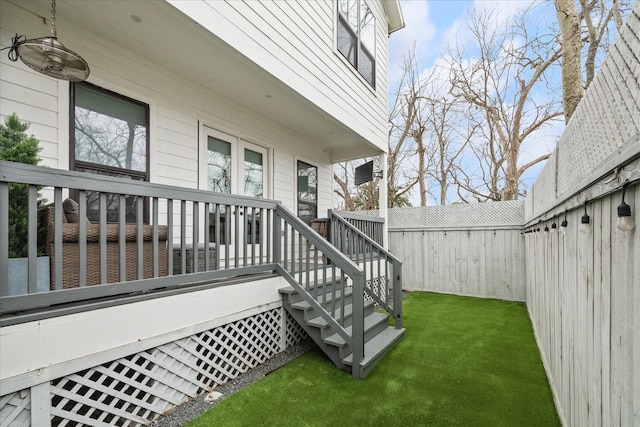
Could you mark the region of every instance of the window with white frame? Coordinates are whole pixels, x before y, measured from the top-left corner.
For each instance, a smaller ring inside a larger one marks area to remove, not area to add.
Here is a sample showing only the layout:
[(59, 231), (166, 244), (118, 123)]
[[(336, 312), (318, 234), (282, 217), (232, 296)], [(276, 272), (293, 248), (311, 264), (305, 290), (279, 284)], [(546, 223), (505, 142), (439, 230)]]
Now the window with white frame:
[(375, 18), (371, 10), (365, 0), (338, 0), (337, 27), (337, 49), (368, 83), (375, 88)]

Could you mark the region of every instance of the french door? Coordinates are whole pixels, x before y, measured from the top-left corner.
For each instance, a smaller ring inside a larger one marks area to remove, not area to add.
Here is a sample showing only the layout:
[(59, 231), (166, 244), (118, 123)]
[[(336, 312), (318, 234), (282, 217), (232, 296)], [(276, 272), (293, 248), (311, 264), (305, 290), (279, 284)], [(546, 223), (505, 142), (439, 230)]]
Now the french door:
[[(203, 139), (203, 151), (205, 151), (206, 166), (201, 177), (207, 185), (200, 185), (209, 191), (260, 198), (269, 198), (269, 149), (204, 126)], [(222, 262), (227, 261), (236, 266), (250, 265), (256, 262), (256, 257), (263, 253), (260, 246), (264, 237), (263, 219), (259, 210), (229, 205), (212, 206), (208, 214), (209, 222), (208, 241), (216, 243)]]

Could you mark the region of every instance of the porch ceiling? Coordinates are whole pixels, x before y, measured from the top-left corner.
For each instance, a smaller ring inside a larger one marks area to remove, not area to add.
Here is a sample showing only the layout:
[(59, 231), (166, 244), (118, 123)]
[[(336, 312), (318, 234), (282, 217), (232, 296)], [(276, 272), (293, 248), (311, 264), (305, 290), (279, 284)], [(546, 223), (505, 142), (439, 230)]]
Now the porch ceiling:
[[(290, 129), (315, 143), (321, 144), (331, 155), (332, 161), (360, 158), (377, 153), (378, 149), (356, 133), (306, 99), (299, 95), (289, 87), (165, 1), (80, 1), (58, 0), (56, 22), (59, 39), (70, 49), (83, 53), (64, 37), (66, 28), (86, 37), (104, 39), (189, 80), (284, 128)], [(35, 0), (28, 2), (20, 2), (20, 7), (47, 18), (49, 26), (50, 0)], [(145, 21), (137, 24), (130, 17), (133, 13)], [(47, 30), (41, 35), (29, 34), (29, 37), (47, 35)], [(91, 67), (91, 58), (84, 55), (87, 60)]]

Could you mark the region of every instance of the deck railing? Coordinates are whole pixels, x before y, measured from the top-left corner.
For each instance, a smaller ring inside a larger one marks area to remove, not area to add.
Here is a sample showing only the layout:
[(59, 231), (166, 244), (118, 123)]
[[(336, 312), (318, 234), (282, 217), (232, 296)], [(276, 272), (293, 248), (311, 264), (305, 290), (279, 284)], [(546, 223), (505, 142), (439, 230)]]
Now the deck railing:
[[(281, 274), (334, 327), (354, 350), (354, 368), (363, 355), (363, 319), (365, 271), (277, 201), (237, 196), (98, 175), (0, 161), (0, 323), (8, 324), (114, 304), (125, 298), (153, 298), (156, 292), (177, 293), (207, 287), (242, 276), (261, 273)], [(28, 285), (19, 293), (9, 291), (9, 257), (10, 189), (16, 183), (28, 186), (28, 236), (25, 243), (28, 247)], [(50, 257), (50, 278), (44, 289), (37, 284), (39, 244)], [(353, 289), (352, 333), (347, 333), (345, 298), (334, 297), (348, 295)], [(77, 200), (77, 220), (71, 223), (63, 207), (68, 197)], [(48, 199), (46, 207), (39, 206), (39, 192)], [(45, 226), (46, 242), (38, 239), (39, 229)]]
[[(63, 303), (107, 297), (134, 292), (148, 293), (155, 290), (262, 272), (275, 272), (272, 230), (277, 201), (251, 198), (84, 173), (0, 161), (0, 314)], [(9, 256), (10, 190), (15, 183), (27, 185), (29, 189), (28, 237), (24, 243), (28, 246), (28, 284), (21, 292), (9, 294)], [(50, 283), (43, 289), (37, 282), (37, 265), (38, 251), (50, 254)], [(77, 223), (69, 223), (62, 202), (71, 195), (78, 201)], [(47, 198), (48, 221), (38, 201), (38, 192)], [(45, 226), (48, 241), (38, 240), (39, 228)], [(96, 284), (115, 284), (119, 286), (90, 286)]]
[(334, 216), (338, 216), (339, 220), (348, 222), (372, 240), (383, 247), (384, 243), (384, 225), (385, 219), (380, 217), (376, 217), (355, 212), (329, 210), (329, 219), (333, 218)]
[[(331, 244), (362, 268), (365, 274), (365, 293), (390, 314), (394, 318), (396, 328), (402, 328), (402, 262), (388, 251), (378, 242), (371, 237), (379, 236), (381, 241), (382, 234), (377, 232), (378, 226), (381, 230), (381, 219), (375, 218), (356, 217), (352, 214), (345, 214), (351, 217), (348, 221), (343, 212), (329, 211), (330, 220), (329, 237)], [(358, 221), (355, 226), (352, 221)]]

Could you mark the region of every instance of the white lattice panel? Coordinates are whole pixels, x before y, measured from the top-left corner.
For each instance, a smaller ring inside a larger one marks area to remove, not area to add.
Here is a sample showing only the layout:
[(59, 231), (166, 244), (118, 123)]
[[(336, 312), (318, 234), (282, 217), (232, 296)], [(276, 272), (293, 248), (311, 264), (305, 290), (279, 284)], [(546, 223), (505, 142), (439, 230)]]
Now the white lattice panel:
[(31, 403), (30, 389), (25, 389), (0, 397), (0, 426), (26, 426), (30, 425), (31, 417), (30, 405)]
[(307, 339), (308, 337), (302, 326), (297, 323), (287, 312), (286, 315), (286, 323), (287, 327), (286, 334), (286, 346), (288, 347), (296, 344), (304, 339)]
[[(280, 309), (274, 309), (229, 324), (64, 377), (51, 382), (51, 403), (52, 425), (58, 426), (85, 425), (110, 425), (129, 426), (149, 424), (160, 415), (185, 401), (226, 382), (246, 372), (276, 355), (280, 350), (282, 321)], [(25, 419), (25, 425), (29, 424), (29, 390), (2, 397), (0, 405), (3, 423), (5, 419), (14, 422)], [(286, 323), (286, 345), (294, 345), (306, 336), (298, 324), (287, 316)]]
[(609, 53), (574, 114), (559, 142), (558, 173), (558, 191), (559, 195), (571, 193), (589, 178), (592, 171), (602, 162), (639, 132), (640, 126), (640, 69), (637, 52), (640, 51), (640, 34), (635, 29), (640, 28), (640, 7), (637, 2), (633, 12), (629, 14), (626, 25), (620, 30), (620, 35), (610, 48)]
[[(378, 295), (381, 301), (385, 303), (388, 301), (388, 290), (387, 281), (386, 277), (382, 276), (380, 277), (376, 277), (370, 280), (366, 281), (365, 285), (374, 295)], [(365, 293), (365, 300), (369, 301), (373, 301), (373, 298), (369, 296), (369, 294)]]
[(514, 201), (492, 202), (473, 204), (458, 204), (443, 206), (431, 206), (411, 208), (396, 208), (388, 210), (389, 228), (420, 227), (471, 227), (475, 226), (492, 227), (522, 225), (524, 218), (524, 204), (520, 199)]

